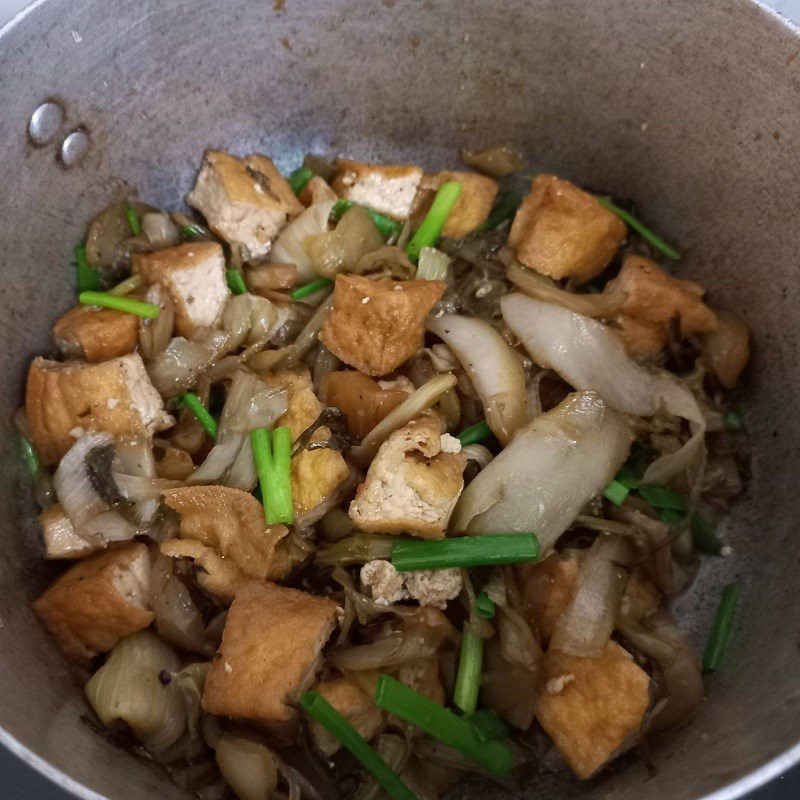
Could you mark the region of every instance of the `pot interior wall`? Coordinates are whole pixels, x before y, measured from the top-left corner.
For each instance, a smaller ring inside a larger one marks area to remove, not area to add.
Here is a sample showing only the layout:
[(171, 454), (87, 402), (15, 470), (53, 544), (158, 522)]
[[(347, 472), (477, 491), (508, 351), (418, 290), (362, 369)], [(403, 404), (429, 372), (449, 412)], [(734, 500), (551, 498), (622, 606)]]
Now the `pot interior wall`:
[[(264, 0), (125, 2), (118, 0), (48, 0), (6, 29), (0, 40), (0, 172), (5, 186), (0, 227), (0, 326), (3, 336), (0, 418), (4, 427), (21, 399), (25, 370), (32, 354), (50, 350), (49, 325), (75, 298), (70, 252), (89, 216), (112, 200), (136, 196), (169, 209), (179, 206), (206, 147), (271, 154), (286, 172), (308, 152), (456, 166), (458, 149), (505, 142), (523, 153), (530, 171), (546, 170), (635, 200), (644, 218), (687, 253), (675, 270), (709, 285), (713, 302), (743, 312), (755, 332), (755, 363), (740, 399), (753, 435), (753, 482), (722, 531), (735, 555), (705, 563), (695, 588), (675, 603), (699, 645), (705, 637), (721, 585), (735, 579), (743, 584), (743, 612), (723, 669), (708, 679), (708, 699), (695, 721), (652, 752), (654, 775), (632, 758), (585, 786), (550, 778), (529, 784), (526, 796), (569, 797), (690, 800), (730, 785), (796, 745), (800, 688), (797, 526), (794, 478), (799, 436), (797, 228), (800, 170), (795, 153), (800, 137), (800, 42), (792, 29), (754, 3), (639, 0), (506, 0), (502, 3), (386, 0), (288, 0), (284, 8)], [(27, 605), (53, 573), (42, 565), (32, 502), (11, 455), (3, 458), (0, 491), (6, 514), (0, 544), (0, 649), (4, 690), (0, 695), (0, 722), (6, 734), (79, 783), (113, 800), (184, 796), (151, 767), (108, 744), (79, 720), (85, 708), (70, 671), (34, 621)], [(58, 97), (67, 108), (66, 130), (84, 125), (92, 148), (80, 166), (66, 170), (56, 161), (57, 144), (35, 149), (24, 136), (30, 112), (47, 97)], [(731, 798), (747, 787), (747, 780), (717, 795)]]

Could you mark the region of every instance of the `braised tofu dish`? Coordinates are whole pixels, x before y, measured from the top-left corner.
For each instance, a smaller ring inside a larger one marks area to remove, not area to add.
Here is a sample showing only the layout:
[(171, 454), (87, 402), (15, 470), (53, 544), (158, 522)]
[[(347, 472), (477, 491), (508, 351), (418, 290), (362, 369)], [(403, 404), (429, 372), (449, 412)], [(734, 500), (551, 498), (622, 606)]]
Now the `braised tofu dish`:
[(82, 678), (89, 720), (98, 732), (160, 765), (180, 786), (203, 800), (435, 800), (473, 773), (512, 788), (533, 774), (562, 770), (586, 781), (618, 758), (631, 758), (691, 717), (704, 698), (703, 672), (722, 667), (738, 597), (736, 585), (725, 587), (705, 645), (682, 629), (671, 600), (689, 586), (702, 560), (731, 556), (722, 520), (746, 482), (748, 439), (742, 414), (731, 398), (750, 357), (748, 326), (684, 269), (680, 254), (639, 220), (648, 211), (550, 174), (524, 175), (522, 159), (506, 147), (464, 153), (461, 170), (308, 156), (287, 178), (268, 156), (206, 151), (182, 213), (124, 201), (99, 212), (75, 250), (78, 290), (75, 304), (53, 323), (53, 348), (29, 363), (24, 403), (14, 418), (24, 470), (38, 504), (43, 559), (58, 562), (57, 576), (33, 603), (34, 614)]

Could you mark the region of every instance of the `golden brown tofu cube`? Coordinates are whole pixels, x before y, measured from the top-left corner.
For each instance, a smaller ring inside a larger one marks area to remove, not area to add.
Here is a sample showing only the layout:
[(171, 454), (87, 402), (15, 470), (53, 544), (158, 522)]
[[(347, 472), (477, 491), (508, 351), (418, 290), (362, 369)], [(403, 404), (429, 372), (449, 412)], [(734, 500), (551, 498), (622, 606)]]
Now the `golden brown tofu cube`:
[(136, 353), (97, 364), (78, 362), (57, 362), (37, 357), (29, 369), (26, 388), (26, 409), (35, 445), (45, 464), (56, 464), (72, 446), (84, 430), (106, 431), (116, 436), (149, 436), (172, 425), (175, 421), (165, 412), (162, 399), (151, 383), (140, 356)]
[(136, 315), (114, 310), (83, 305), (78, 305), (65, 314), (54, 324), (53, 334), (56, 345), (65, 357), (82, 359), (94, 363), (101, 362), (128, 354), (134, 351), (138, 344), (139, 319)]
[(381, 446), (370, 465), (364, 482), (359, 487), (349, 509), (349, 516), (358, 527), (366, 531), (405, 533), (424, 538), (442, 538), (463, 486), (463, 471), (467, 458), (461, 453), (458, 441), (447, 435), (440, 435), (439, 421), (431, 417), (423, 417), (394, 432)]
[(424, 334), (424, 319), (443, 295), (446, 284), (440, 281), (414, 280), (400, 282), (389, 279), (373, 280), (362, 276), (340, 274), (336, 278), (333, 309), (326, 319), (320, 335), (322, 343), (341, 360), (361, 372), (376, 378), (390, 373), (411, 357), (422, 346)]
[(331, 187), (338, 196), (368, 207), (395, 219), (403, 221), (407, 220), (412, 210), (417, 190), (423, 175), (422, 169), (416, 166), (405, 165), (401, 166), (379, 165), (343, 159), (338, 159), (336, 163), (338, 170)]
[(428, 212), (435, 195), (442, 183), (451, 181), (460, 183), (462, 188), (456, 203), (448, 216), (442, 231), (443, 236), (451, 238), (460, 238), (477, 229), (487, 220), (498, 191), (498, 184), (493, 179), (477, 173), (445, 171), (432, 175), (425, 175), (418, 191), (412, 215), (412, 227), (418, 227)]
[(202, 165), (194, 187), (187, 197), (187, 202), (205, 217), (213, 231), (224, 240), (247, 261), (265, 257), (270, 251), (272, 242), (284, 225), (303, 210), (303, 206), (294, 195), (287, 181), (281, 176), (269, 158), (255, 155), (240, 159), (225, 153), (210, 150), (205, 153)]
[(296, 712), (289, 706), (304, 687), (323, 647), (334, 629), (339, 608), (332, 600), (270, 583), (252, 581), (240, 589), (229, 611), (218, 655), (214, 660), (205, 683), (202, 706), (207, 713), (264, 723), (285, 722), (293, 719)]
[(269, 577), (276, 545), (288, 532), (283, 525), (266, 526), (263, 506), (249, 493), (239, 489), (221, 486), (191, 486), (164, 490), (164, 503), (180, 515), (179, 537), (183, 539), (194, 540), (214, 549), (222, 557), (231, 561), (241, 574), (253, 578), (264, 579)]
[(677, 334), (682, 338), (714, 331), (718, 324), (716, 315), (702, 300), (704, 289), (695, 282), (671, 277), (650, 260), (633, 254), (624, 256), (622, 268), (617, 278), (609, 282), (605, 291), (622, 291), (627, 295), (616, 318), (625, 347), (631, 354), (652, 357), (656, 357), (667, 343), (671, 324), (676, 323)]
[(629, 653), (610, 640), (601, 658), (583, 658), (552, 651), (546, 653), (543, 660), (541, 682), (536, 706), (536, 716), (543, 728), (553, 739), (558, 750), (578, 777), (586, 780), (629, 743), (640, 727), (650, 702), (648, 675), (633, 660)]
[[(349, 476), (350, 471), (340, 452), (322, 448), (311, 451), (304, 449), (292, 458), (291, 469), (292, 496), (295, 515), (306, 524), (316, 521), (314, 511), (331, 499)], [(285, 387), (287, 391), (287, 412), (274, 423), (276, 427), (286, 426), (290, 429), (293, 441), (318, 418), (324, 407), (314, 393), (310, 373), (305, 369), (273, 372), (264, 379), (270, 387)], [(323, 426), (312, 437), (311, 442), (324, 441), (331, 436), (330, 430)]]
[[(320, 694), (349, 722), (364, 739), (368, 741), (381, 731), (385, 724), (385, 714), (374, 702), (371, 696), (364, 691), (357, 683), (345, 677), (335, 677), (316, 684), (314, 688)], [(330, 756), (339, 750), (341, 742), (319, 723), (312, 722), (310, 730), (315, 743), (325, 755)]]
[(148, 627), (154, 618), (148, 607), (151, 564), (147, 546), (138, 542), (116, 547), (92, 556), (72, 566), (32, 604), (34, 612), (68, 657), (75, 659), (89, 658), (111, 649), (122, 638)]
[(531, 190), (516, 213), (509, 235), (508, 244), (515, 252), (517, 259), (527, 267), (555, 279), (569, 278), (576, 284), (585, 283), (601, 273), (609, 264), (627, 233), (626, 225), (614, 214), (599, 203), (594, 197), (568, 182), (551, 175), (538, 175), (533, 180)]
[(329, 405), (339, 408), (347, 417), (349, 432), (361, 439), (392, 411), (411, 395), (409, 390), (398, 388), (382, 388), (378, 382), (359, 372), (349, 370), (331, 372), (326, 376), (323, 386), (323, 393)]
[(547, 644), (552, 636), (558, 619), (569, 605), (579, 570), (579, 561), (575, 556), (564, 559), (555, 554), (537, 564), (523, 565), (517, 568), (517, 574), (526, 607), (531, 613), (531, 621), (543, 644)]
[(159, 284), (169, 293), (175, 308), (175, 325), (178, 335), (190, 338), (198, 327), (214, 327), (219, 320), (225, 305), (231, 294), (227, 285), (225, 272), (226, 264), (222, 248), (217, 242), (194, 242), (158, 250), (151, 253), (132, 255), (133, 271), (141, 275), (147, 284)]

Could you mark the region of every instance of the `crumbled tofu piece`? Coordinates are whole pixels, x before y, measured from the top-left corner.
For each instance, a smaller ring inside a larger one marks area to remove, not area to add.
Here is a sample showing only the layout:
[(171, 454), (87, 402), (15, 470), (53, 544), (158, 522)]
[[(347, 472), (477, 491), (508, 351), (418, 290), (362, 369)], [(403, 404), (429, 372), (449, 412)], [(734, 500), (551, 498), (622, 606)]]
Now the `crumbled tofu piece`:
[(161, 543), (160, 550), (163, 555), (175, 558), (188, 558), (199, 568), (196, 573), (197, 581), (201, 587), (227, 605), (232, 603), (237, 591), (250, 579), (244, 576), (231, 558), (227, 558), (219, 554), (216, 550), (194, 539), (172, 539)]
[[(371, 697), (355, 682), (345, 677), (337, 677), (317, 683), (314, 688), (318, 692), (348, 721), (365, 740), (369, 741), (382, 730), (385, 724), (385, 714), (374, 702)], [(339, 750), (341, 742), (319, 723), (313, 721), (310, 727), (311, 736), (322, 752), (329, 757)]]
[[(218, 655), (214, 660), (206, 680), (202, 703), (203, 709), (208, 713), (266, 723), (291, 721), (297, 714), (290, 705), (311, 682), (322, 650), (336, 624), (338, 607), (332, 600), (270, 583), (253, 581), (239, 589), (229, 611)], [(231, 665), (230, 673), (224, 667), (225, 662)]]
[(433, 175), (425, 175), (418, 190), (412, 215), (412, 227), (418, 227), (428, 212), (438, 189), (445, 182), (459, 182), (462, 188), (459, 196), (444, 225), (441, 235), (451, 238), (460, 238), (477, 229), (487, 220), (498, 191), (498, 183), (491, 178), (477, 173), (444, 171)]
[(138, 344), (139, 319), (136, 315), (114, 310), (83, 305), (78, 305), (59, 318), (53, 329), (53, 335), (56, 346), (64, 357), (82, 359), (94, 363), (105, 361), (131, 353), (135, 350)]
[(404, 587), (404, 575), (397, 570), (391, 563), (385, 560), (377, 559), (363, 565), (360, 571), (360, 581), (363, 590), (379, 603), (391, 604), (405, 599), (409, 596)]
[(564, 559), (554, 554), (539, 563), (519, 566), (516, 571), (526, 608), (531, 612), (531, 622), (541, 641), (546, 645), (552, 636), (558, 619), (569, 605), (579, 570), (579, 559), (574, 556)]
[[(340, 452), (326, 448), (311, 451), (304, 449), (292, 458), (291, 471), (292, 495), (295, 515), (303, 519), (304, 524), (311, 524), (315, 519), (314, 510), (323, 508), (325, 503), (332, 498), (350, 475), (350, 470)], [(315, 394), (308, 369), (275, 371), (263, 379), (270, 387), (285, 387), (287, 391), (287, 412), (275, 422), (275, 427), (286, 426), (290, 428), (293, 441), (315, 421), (324, 407)], [(310, 442), (324, 441), (332, 435), (327, 427), (322, 427), (315, 432)]]
[(221, 486), (191, 486), (164, 490), (164, 503), (180, 515), (179, 538), (194, 540), (214, 549), (223, 557), (231, 560), (242, 574), (251, 578), (264, 579), (270, 577), (275, 547), (288, 532), (284, 525), (266, 526), (263, 506), (249, 493), (239, 489)]
[[(439, 281), (413, 280), (398, 282), (388, 279), (374, 280), (360, 276), (339, 274), (336, 278), (332, 310), (326, 319), (319, 337), (323, 344), (345, 363), (370, 376), (383, 376), (393, 371), (411, 357), (423, 344), (425, 318), (444, 293), (446, 283)], [(364, 298), (371, 301), (367, 304), (363, 303)]]
[(389, 382), (379, 382), (357, 371), (348, 370), (330, 372), (324, 380), (322, 393), (328, 405), (339, 408), (346, 416), (350, 433), (360, 439), (365, 436), (392, 411), (411, 395), (414, 387), (406, 388), (385, 387), (381, 385)]
[(607, 284), (605, 292), (623, 291), (627, 296), (615, 320), (620, 326), (622, 338), (627, 350), (632, 354), (653, 357), (657, 356), (668, 342), (670, 326), (677, 322), (677, 332), (681, 338), (713, 332), (718, 326), (717, 316), (702, 300), (704, 289), (695, 282), (671, 277), (650, 260), (634, 254), (626, 254), (618, 277)]
[(322, 177), (315, 175), (309, 181), (299, 194), (298, 198), (303, 205), (307, 207), (319, 202), (332, 200), (335, 201), (339, 198), (336, 193), (326, 181)]
[(548, 680), (545, 686), (545, 692), (548, 694), (559, 694), (571, 682), (575, 680), (575, 675), (570, 673), (557, 676)]
[[(553, 739), (560, 753), (580, 779), (588, 779), (626, 745), (639, 728), (650, 703), (648, 675), (633, 660), (629, 653), (610, 640), (601, 658), (583, 658), (552, 651), (546, 652), (542, 664), (541, 689), (537, 698), (536, 716), (543, 728)], [(556, 693), (546, 691), (550, 682), (568, 675), (575, 676)]]
[(462, 585), (461, 570), (456, 568), (446, 568), (442, 569), (411, 571), (403, 575), (407, 591), (412, 598), (418, 600), (420, 604), (445, 609), (448, 601), (457, 597), (461, 591)]
[[(36, 357), (29, 370), (26, 389), (26, 409), (35, 445), (45, 464), (56, 464), (75, 442), (71, 432), (75, 428), (106, 431), (116, 436), (149, 436), (174, 424), (173, 418), (165, 412), (162, 399), (151, 383), (140, 356), (133, 354), (97, 364), (78, 362), (56, 362)], [(113, 408), (109, 407), (108, 399), (120, 400)]]
[(408, 219), (412, 210), (418, 187), (423, 176), (423, 170), (416, 166), (385, 166), (340, 159), (336, 161), (338, 172), (332, 183), (332, 188), (338, 196), (373, 209), (378, 212), (399, 220), (404, 221)]
[(279, 173), (271, 160), (263, 156), (252, 156), (242, 159), (221, 152), (208, 150), (205, 155), (194, 187), (187, 197), (187, 202), (204, 216), (212, 230), (223, 239), (247, 261), (259, 259), (268, 254), (274, 239), (286, 223), (303, 211), (303, 206), (294, 195), (288, 183)]
[(576, 284), (585, 283), (601, 273), (609, 264), (627, 233), (625, 224), (590, 195), (568, 182), (551, 175), (538, 175), (532, 181), (531, 190), (516, 213), (509, 235), (508, 244), (515, 252), (517, 259), (527, 267), (555, 279), (569, 278)]
[(153, 614), (148, 608), (151, 562), (146, 546), (141, 543), (130, 543), (96, 554), (72, 566), (32, 604), (34, 612), (68, 657), (75, 659), (91, 658), (114, 647), (119, 639), (148, 627), (153, 620)]
[(226, 265), (222, 248), (217, 242), (193, 242), (144, 254), (133, 254), (132, 259), (133, 271), (141, 275), (146, 284), (160, 284), (169, 294), (175, 306), (175, 327), (179, 335), (190, 338), (198, 327), (213, 327), (218, 323), (225, 305), (231, 294), (227, 285), (225, 271)]
[(401, 666), (398, 670), (397, 679), (410, 688), (439, 705), (444, 705), (446, 696), (440, 673), (440, 660), (438, 656), (434, 658), (421, 660)]
[(466, 464), (466, 457), (462, 454), (442, 452), (438, 420), (428, 417), (423, 417), (394, 432), (382, 445), (369, 467), (364, 483), (360, 485), (349, 509), (349, 515), (358, 527), (367, 531), (405, 533), (424, 538), (443, 538), (454, 507), (463, 488), (462, 472)]
[(78, 533), (61, 505), (57, 504), (42, 511), (39, 516), (39, 521), (42, 529), (45, 552), (45, 559), (75, 559), (82, 558), (104, 547), (106, 542), (94, 536), (84, 537)]
[(442, 452), (451, 453), (460, 453), (462, 449), (461, 441), (457, 438), (447, 433), (441, 434), (441, 446)]

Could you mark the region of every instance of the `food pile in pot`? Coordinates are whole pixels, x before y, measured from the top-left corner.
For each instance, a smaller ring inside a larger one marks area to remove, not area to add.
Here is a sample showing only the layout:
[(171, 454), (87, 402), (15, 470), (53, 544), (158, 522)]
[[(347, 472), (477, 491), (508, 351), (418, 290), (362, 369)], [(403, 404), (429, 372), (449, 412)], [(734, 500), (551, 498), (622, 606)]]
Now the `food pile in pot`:
[(749, 360), (748, 329), (682, 273), (679, 254), (639, 221), (626, 201), (593, 194), (554, 174), (522, 175), (520, 158), (504, 146), (462, 155), (471, 172), (309, 157), (287, 180), (267, 156), (206, 152), (187, 202), (197, 217), (123, 201), (97, 214), (77, 250), (78, 303), (54, 323), (54, 353), (33, 359), (16, 425), (39, 505), (45, 558), (60, 562), (63, 572), (33, 603), (34, 612), (81, 677), (96, 729), (164, 766), (178, 783), (205, 800), (435, 799), (471, 772), (512, 786), (523, 772), (569, 770), (582, 780), (689, 718), (703, 699), (702, 671), (718, 667), (730, 629), (738, 589), (727, 587), (702, 660), (670, 613), (670, 599), (689, 585), (702, 558), (731, 554), (715, 528), (744, 483), (746, 442), (742, 414), (726, 400)]

